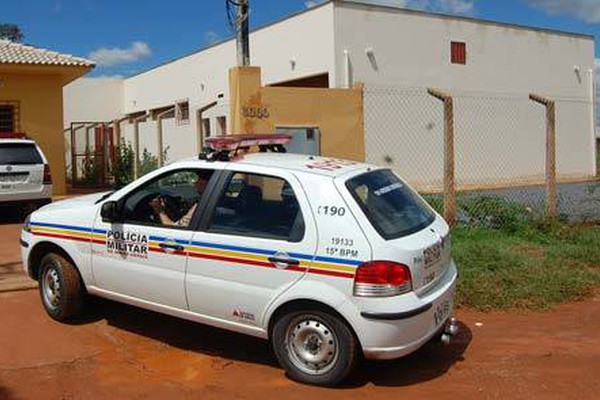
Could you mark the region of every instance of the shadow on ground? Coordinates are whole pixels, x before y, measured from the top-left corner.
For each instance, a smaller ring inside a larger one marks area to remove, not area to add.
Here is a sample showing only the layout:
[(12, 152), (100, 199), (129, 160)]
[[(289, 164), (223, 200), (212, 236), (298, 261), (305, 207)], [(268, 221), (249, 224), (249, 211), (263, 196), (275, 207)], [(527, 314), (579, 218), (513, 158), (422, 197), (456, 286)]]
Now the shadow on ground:
[(0, 206), (0, 225), (4, 225), (22, 223), (24, 220), (23, 212), (19, 207), (15, 206)]
[(180, 349), (233, 360), (275, 366), (277, 363), (266, 341), (245, 335), (235, 333), (127, 305), (99, 298), (92, 298), (84, 317), (70, 321), (71, 325), (81, 325), (104, 320), (111, 326), (165, 343)]
[[(232, 360), (278, 367), (278, 364), (267, 342), (256, 338), (211, 327), (118, 303), (102, 299), (94, 298), (84, 318), (72, 321), (71, 324), (78, 325), (91, 323), (104, 319), (111, 326), (162, 342), (177, 348)], [(389, 361), (364, 361), (350, 379), (341, 387), (349, 389), (360, 387), (370, 383), (379, 386), (407, 386), (421, 382), (432, 380), (444, 374), (456, 363), (464, 360), (463, 355), (472, 340), (472, 333), (468, 326), (459, 321), (460, 330), (450, 345), (445, 346), (436, 341), (432, 341), (416, 352), (399, 360)]]
[(472, 332), (468, 326), (459, 320), (459, 332), (452, 338), (452, 342), (448, 345), (444, 345), (435, 338), (420, 349), (413, 353), (400, 359), (389, 361), (365, 361), (345, 387), (351, 388), (371, 383), (376, 386), (407, 386), (435, 379), (445, 374), (454, 364), (464, 361), (464, 354), (472, 339)]
[(8, 388), (3, 386), (0, 386), (0, 399), (3, 400), (18, 400), (18, 398), (14, 396), (13, 392)]

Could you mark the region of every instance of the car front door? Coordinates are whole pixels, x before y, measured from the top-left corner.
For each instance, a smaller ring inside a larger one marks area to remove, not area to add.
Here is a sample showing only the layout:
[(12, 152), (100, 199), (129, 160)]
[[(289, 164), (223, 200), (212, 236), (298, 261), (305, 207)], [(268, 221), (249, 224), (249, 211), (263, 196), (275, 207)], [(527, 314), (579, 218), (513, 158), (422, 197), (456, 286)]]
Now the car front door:
[[(186, 254), (185, 247), (191, 242), (192, 232), (189, 227), (189, 220), (200, 214), (206, 196), (199, 192), (196, 186), (200, 175), (210, 175), (212, 171), (193, 169), (180, 169), (167, 172), (133, 190), (118, 201), (121, 217), (119, 223), (105, 223), (99, 215), (96, 220), (92, 267), (96, 285), (99, 289), (145, 301), (180, 309), (187, 309), (184, 282), (186, 262)], [(163, 203), (164, 207), (157, 212), (151, 201)], [(169, 224), (161, 220), (160, 213), (168, 216)]]
[(223, 177), (220, 191), (215, 193), (198, 229), (194, 234), (189, 248), (186, 284), (190, 310), (224, 322), (260, 326), (262, 314), (270, 302), (304, 275), (315, 254), (317, 244), (314, 221), (299, 181), (294, 175), (283, 171), (275, 172), (256, 166), (246, 166), (247, 171), (230, 171)]

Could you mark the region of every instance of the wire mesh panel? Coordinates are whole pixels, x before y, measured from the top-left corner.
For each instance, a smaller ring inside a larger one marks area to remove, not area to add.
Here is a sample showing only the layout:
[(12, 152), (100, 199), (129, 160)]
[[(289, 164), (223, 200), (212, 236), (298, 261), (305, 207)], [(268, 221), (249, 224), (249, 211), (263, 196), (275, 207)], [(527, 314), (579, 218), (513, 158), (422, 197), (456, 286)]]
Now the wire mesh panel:
[[(454, 151), (454, 179), (457, 191), (458, 221), (495, 226), (544, 217), (548, 206), (546, 182), (549, 178), (547, 167), (547, 111), (544, 106), (531, 101), (528, 94), (500, 94), (456, 92), (451, 94), (453, 105)], [(390, 167), (423, 194), (439, 209), (443, 203), (444, 161), (444, 103), (429, 95), (425, 89), (390, 87), (364, 87), (366, 158), (368, 162)], [(559, 98), (555, 100), (556, 140), (555, 148), (558, 208), (558, 215), (571, 220), (600, 220), (600, 190), (598, 181), (594, 181), (597, 164), (592, 124), (592, 103), (586, 100)]]
[(364, 96), (364, 108), (366, 161), (374, 164), (388, 166), (405, 179), (418, 190), (426, 192), (439, 192), (443, 188), (443, 109), (437, 100), (428, 95), (426, 89), (408, 89), (389, 87), (365, 87)]

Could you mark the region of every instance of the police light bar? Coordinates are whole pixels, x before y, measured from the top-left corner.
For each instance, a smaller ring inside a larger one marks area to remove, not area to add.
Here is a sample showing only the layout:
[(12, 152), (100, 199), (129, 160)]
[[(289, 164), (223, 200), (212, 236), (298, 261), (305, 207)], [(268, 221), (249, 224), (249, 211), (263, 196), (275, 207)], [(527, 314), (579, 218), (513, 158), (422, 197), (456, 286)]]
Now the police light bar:
[(0, 132), (0, 139), (28, 139), (27, 135), (23, 132)]
[(229, 135), (206, 138), (205, 141), (206, 147), (218, 152), (225, 151), (234, 151), (241, 148), (256, 146), (273, 146), (287, 144), (293, 137), (289, 134), (244, 134), (242, 135)]

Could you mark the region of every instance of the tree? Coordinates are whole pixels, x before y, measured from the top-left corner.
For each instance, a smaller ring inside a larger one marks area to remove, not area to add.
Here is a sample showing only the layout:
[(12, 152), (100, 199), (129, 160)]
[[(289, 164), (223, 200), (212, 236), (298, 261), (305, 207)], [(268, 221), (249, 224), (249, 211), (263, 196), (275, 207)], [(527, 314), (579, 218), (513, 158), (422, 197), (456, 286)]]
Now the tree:
[(24, 35), (19, 26), (15, 24), (5, 23), (0, 24), (0, 39), (6, 39), (15, 42), (20, 42), (24, 39)]

